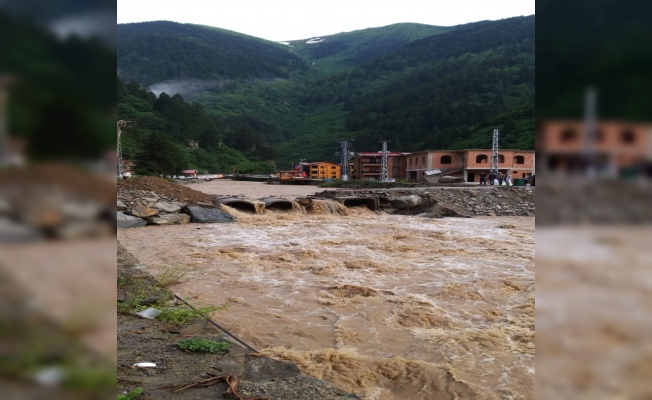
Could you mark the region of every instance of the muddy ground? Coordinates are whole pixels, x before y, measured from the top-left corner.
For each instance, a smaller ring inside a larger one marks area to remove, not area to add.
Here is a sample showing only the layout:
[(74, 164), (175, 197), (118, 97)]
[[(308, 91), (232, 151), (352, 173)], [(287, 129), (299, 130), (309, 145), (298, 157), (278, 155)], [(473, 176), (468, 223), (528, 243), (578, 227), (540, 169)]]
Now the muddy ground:
[[(298, 367), (292, 363), (279, 361), (257, 354), (231, 338), (206, 320), (199, 318), (179, 326), (141, 317), (133, 314), (128, 305), (135, 300), (160, 308), (173, 306), (186, 309), (184, 304), (172, 300), (172, 293), (156, 285), (156, 279), (118, 242), (118, 299), (121, 305), (118, 317), (118, 394), (129, 393), (138, 388), (143, 389), (139, 399), (209, 399), (213, 398), (306, 400), (329, 399), (358, 399), (359, 397), (336, 388), (325, 382), (301, 374)], [(179, 339), (195, 337), (230, 343), (228, 349), (222, 353), (200, 353), (183, 351), (178, 345)], [(156, 368), (137, 368), (134, 364), (144, 362), (156, 363)], [(207, 385), (181, 389), (193, 383)], [(235, 394), (225, 381), (227, 377), (235, 390)], [(183, 299), (191, 303), (193, 299)]]

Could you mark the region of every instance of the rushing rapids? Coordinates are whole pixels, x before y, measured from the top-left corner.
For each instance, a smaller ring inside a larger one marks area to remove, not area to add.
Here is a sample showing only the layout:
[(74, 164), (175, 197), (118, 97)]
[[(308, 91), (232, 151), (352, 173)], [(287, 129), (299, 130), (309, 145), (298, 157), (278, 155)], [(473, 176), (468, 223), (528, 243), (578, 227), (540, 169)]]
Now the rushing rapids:
[(204, 304), (230, 303), (230, 307), (214, 316), (219, 323), (269, 356), (296, 362), (305, 374), (329, 381), (366, 399), (534, 399), (534, 217), (489, 217), (433, 219), (377, 213), (364, 206), (346, 208), (340, 203), (320, 199), (305, 213), (295, 208), (268, 210), (259, 215), (222, 206), (235, 216), (238, 223), (155, 227), (119, 230), (119, 240), (156, 274), (172, 264), (187, 271), (186, 279), (172, 290), (193, 302)]

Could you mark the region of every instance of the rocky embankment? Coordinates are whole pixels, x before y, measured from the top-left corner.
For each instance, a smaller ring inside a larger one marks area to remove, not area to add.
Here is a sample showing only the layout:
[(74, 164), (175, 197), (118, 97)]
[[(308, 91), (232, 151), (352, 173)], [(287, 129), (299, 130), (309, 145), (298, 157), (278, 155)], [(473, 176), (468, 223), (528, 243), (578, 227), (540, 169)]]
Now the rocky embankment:
[(6, 169), (0, 172), (0, 242), (29, 242), (47, 239), (52, 240), (65, 240), (92, 237), (111, 236), (115, 234), (114, 211), (116, 185), (114, 180), (109, 177), (90, 172), (76, 165), (61, 162), (36, 164), (24, 168)]
[[(347, 206), (365, 204), (374, 210), (395, 214), (418, 215), (428, 217), (518, 216), (535, 216), (534, 187), (466, 187), (434, 187), (378, 189), (336, 189), (326, 190), (304, 198), (284, 199), (290, 208), (310, 212), (314, 200), (328, 200), (341, 203)], [(118, 186), (117, 217), (118, 227), (123, 228), (151, 225), (185, 224), (192, 222), (231, 222), (235, 219), (220, 207), (228, 197), (213, 196), (160, 178), (142, 177), (120, 182)], [(249, 203), (251, 212), (262, 213), (265, 209), (265, 200), (270, 207), (270, 198), (262, 199), (248, 199), (235, 196), (229, 199), (237, 199), (242, 203)], [(370, 201), (355, 203), (356, 199), (365, 199)]]
[(330, 190), (318, 193), (315, 197), (326, 198), (333, 198), (346, 196), (369, 197), (375, 196), (379, 198), (380, 210), (390, 213), (428, 216), (433, 217), (459, 216), (463, 217), (482, 216), (535, 216), (534, 188), (530, 187), (499, 186), (467, 187), (443, 187), (380, 189), (346, 189)]

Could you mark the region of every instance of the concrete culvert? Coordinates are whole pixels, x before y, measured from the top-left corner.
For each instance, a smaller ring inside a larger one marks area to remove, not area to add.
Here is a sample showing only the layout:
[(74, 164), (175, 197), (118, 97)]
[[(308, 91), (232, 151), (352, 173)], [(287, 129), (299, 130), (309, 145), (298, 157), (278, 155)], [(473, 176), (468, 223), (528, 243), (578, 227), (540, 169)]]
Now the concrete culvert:
[(379, 209), (379, 203), (378, 198), (374, 197), (353, 197), (351, 198), (337, 198), (337, 200), (347, 207), (365, 206), (371, 210), (375, 211)]
[(263, 211), (263, 205), (252, 201), (240, 198), (219, 198), (215, 200), (215, 204), (223, 204), (240, 211), (245, 212), (257, 214)]
[(290, 211), (295, 210), (300, 211), (301, 209), (300, 205), (295, 201), (285, 199), (277, 198), (265, 198), (259, 200), (265, 204), (265, 210), (278, 211)]

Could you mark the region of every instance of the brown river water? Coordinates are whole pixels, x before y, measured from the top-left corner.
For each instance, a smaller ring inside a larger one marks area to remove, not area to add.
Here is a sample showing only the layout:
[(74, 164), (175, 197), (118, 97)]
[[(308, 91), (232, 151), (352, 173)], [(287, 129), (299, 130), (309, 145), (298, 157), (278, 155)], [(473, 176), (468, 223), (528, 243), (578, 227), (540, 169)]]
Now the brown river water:
[[(155, 276), (171, 266), (186, 270), (184, 281), (171, 289), (193, 305), (229, 303), (229, 308), (214, 315), (214, 320), (247, 343), (270, 356), (295, 362), (305, 374), (324, 380), (367, 399), (534, 399), (535, 362), (534, 217), (490, 217), (433, 219), (377, 213), (364, 208), (353, 208), (345, 215), (291, 211), (270, 211), (258, 216), (231, 209), (238, 222), (229, 224), (195, 224), (118, 230), (118, 238)], [(270, 194), (268, 190), (289, 190), (290, 197), (322, 190), (305, 187), (282, 189), (248, 181), (191, 186), (211, 194), (243, 194), (260, 198)]]

